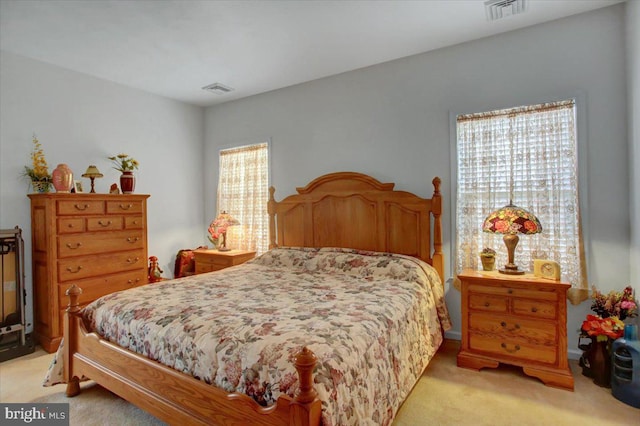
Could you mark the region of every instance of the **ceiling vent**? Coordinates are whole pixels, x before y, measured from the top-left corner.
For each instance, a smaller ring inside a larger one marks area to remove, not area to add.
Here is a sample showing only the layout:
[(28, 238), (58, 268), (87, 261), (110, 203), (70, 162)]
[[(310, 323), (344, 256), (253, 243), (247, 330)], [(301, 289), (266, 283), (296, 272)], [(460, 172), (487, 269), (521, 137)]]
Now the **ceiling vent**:
[(494, 21), (507, 17), (525, 12), (527, 8), (527, 0), (488, 0), (484, 2), (487, 21)]
[(204, 90), (220, 95), (226, 94), (234, 90), (233, 88), (224, 85), (220, 83), (214, 83), (201, 88)]

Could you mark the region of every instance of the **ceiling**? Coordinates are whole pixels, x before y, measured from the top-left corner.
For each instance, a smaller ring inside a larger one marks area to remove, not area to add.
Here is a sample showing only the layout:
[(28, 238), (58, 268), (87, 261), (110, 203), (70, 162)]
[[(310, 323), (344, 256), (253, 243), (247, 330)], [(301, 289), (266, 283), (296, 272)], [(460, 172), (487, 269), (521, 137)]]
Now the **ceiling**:
[[(486, 18), (483, 0), (366, 1), (257, 1), (131, 0), (63, 1), (59, 0), (0, 0), (0, 49), (195, 105), (208, 106), (464, 42), (619, 3), (624, 0), (528, 0), (526, 12), (490, 22)], [(217, 82), (232, 87), (235, 91), (222, 95), (205, 92), (201, 87)]]

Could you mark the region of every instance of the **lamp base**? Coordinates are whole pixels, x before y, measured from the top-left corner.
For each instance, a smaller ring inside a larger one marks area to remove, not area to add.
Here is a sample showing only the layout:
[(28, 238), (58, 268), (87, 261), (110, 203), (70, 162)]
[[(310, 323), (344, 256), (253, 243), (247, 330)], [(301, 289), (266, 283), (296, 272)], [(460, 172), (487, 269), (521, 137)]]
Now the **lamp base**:
[(218, 247), (218, 251), (224, 252), (228, 251), (232, 251), (230, 250), (232, 249), (224, 247), (220, 247), (219, 249)]
[(505, 264), (503, 268), (499, 270), (500, 273), (512, 275), (524, 275), (526, 271), (520, 270), (519, 270), (517, 265), (513, 264)]

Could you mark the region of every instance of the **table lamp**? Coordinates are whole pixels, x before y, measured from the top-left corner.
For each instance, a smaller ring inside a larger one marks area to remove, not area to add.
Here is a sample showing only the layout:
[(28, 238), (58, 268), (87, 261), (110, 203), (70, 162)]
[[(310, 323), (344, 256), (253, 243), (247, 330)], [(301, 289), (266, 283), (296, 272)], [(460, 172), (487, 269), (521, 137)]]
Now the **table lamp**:
[(95, 178), (102, 178), (103, 174), (99, 171), (95, 165), (90, 165), (82, 176), (86, 178), (90, 178), (91, 184), (91, 188), (90, 193), (95, 193), (94, 182)]
[(516, 206), (510, 201), (509, 204), (489, 214), (484, 221), (483, 226), (483, 231), (489, 233), (504, 234), (503, 240), (507, 248), (508, 256), (508, 262), (499, 272), (504, 274), (521, 275), (526, 272), (519, 269), (514, 262), (514, 255), (515, 249), (519, 241), (518, 233), (526, 234), (528, 235), (542, 232), (542, 227), (537, 217), (524, 209)]
[(214, 221), (212, 221), (209, 227), (209, 232), (213, 238), (215, 234), (216, 235), (220, 235), (222, 238), (222, 243), (218, 247), (218, 251), (230, 251), (230, 249), (226, 247), (226, 238), (227, 228), (231, 226), (239, 225), (241, 223), (223, 210)]

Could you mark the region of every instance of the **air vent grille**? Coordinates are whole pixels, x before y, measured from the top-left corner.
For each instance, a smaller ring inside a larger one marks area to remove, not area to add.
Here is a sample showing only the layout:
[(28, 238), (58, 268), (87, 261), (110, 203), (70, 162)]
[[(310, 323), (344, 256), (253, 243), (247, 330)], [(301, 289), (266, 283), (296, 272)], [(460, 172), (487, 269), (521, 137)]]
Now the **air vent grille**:
[(220, 95), (228, 93), (234, 90), (234, 89), (228, 86), (224, 85), (220, 83), (215, 83), (202, 87), (202, 89), (210, 92), (213, 93)]
[(527, 0), (489, 0), (484, 3), (485, 5), (486, 17), (488, 21), (493, 21), (525, 12), (527, 8)]

